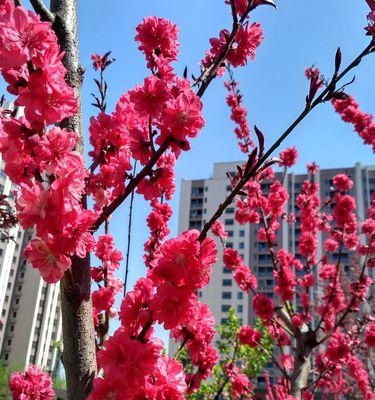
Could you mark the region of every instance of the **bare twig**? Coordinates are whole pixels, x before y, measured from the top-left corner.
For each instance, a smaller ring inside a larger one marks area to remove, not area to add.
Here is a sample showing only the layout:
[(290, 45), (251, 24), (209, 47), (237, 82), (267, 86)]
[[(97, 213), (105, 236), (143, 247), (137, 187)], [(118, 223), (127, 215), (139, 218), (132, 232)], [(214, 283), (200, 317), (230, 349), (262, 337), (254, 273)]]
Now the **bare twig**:
[(39, 14), (42, 20), (45, 21), (53, 23), (55, 18), (54, 14), (52, 13), (44, 3), (43, 0), (30, 0), (30, 2), (34, 9), (37, 14)]
[[(134, 195), (134, 189), (131, 194), (129, 210), (129, 218), (128, 225), (127, 240), (128, 238), (127, 244), (126, 263), (125, 268), (124, 289), (124, 296), (126, 295), (129, 270), (130, 249), (131, 243), (131, 235), (132, 219), (133, 215)], [(133, 176), (135, 176), (137, 165), (137, 161), (135, 161), (133, 169)]]

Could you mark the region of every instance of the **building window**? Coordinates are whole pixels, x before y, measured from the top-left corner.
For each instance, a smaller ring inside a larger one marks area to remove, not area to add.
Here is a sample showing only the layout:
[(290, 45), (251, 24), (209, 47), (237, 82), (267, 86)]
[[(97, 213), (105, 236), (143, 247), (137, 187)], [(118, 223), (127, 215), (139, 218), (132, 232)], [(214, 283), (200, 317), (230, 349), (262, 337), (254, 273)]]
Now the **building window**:
[(221, 307), (221, 311), (224, 312), (229, 312), (229, 311), (231, 307), (230, 305), (222, 305)]
[(5, 357), (6, 362), (9, 358), (9, 355), (10, 354), (6, 353), (4, 359)]
[(7, 346), (10, 346), (12, 342), (12, 341), (13, 340), (9, 339), (7, 344), (9, 345)]
[(15, 300), (15, 304), (19, 304), (20, 298), (16, 298)]
[(221, 318), (221, 324), (224, 324), (228, 322), (228, 319), (226, 318)]
[(237, 295), (238, 300), (239, 299), (243, 299), (243, 292), (238, 292)]
[(9, 300), (9, 296), (5, 296), (5, 303), (8, 303)]
[(5, 316), (6, 312), (6, 311), (4, 308), (2, 311), (2, 316)]
[(230, 207), (226, 209), (225, 212), (227, 214), (234, 214), (235, 209), (232, 207)]
[(240, 242), (239, 245), (239, 249), (244, 249), (244, 242)]
[(232, 286), (232, 280), (230, 279), (223, 279), (222, 281), (222, 285), (225, 286)]
[(22, 285), (19, 285), (18, 287), (18, 291), (22, 291)]
[(230, 292), (222, 292), (222, 299), (231, 299), (232, 297), (232, 293)]
[(231, 274), (232, 272), (230, 269), (225, 266), (223, 268), (223, 273), (226, 274)]
[(232, 189), (231, 185), (227, 185), (226, 187), (226, 191), (230, 192)]
[(10, 289), (11, 287), (11, 282), (8, 282), (7, 287), (7, 289)]
[(242, 237), (246, 236), (245, 235), (245, 231), (244, 230), (240, 230), (239, 232), (239, 236)]
[(243, 311), (243, 306), (242, 305), (238, 305), (237, 307), (237, 311), (238, 313), (242, 313)]
[(14, 325), (11, 325), (10, 327), (10, 331), (13, 332), (14, 330)]
[(14, 312), (13, 314), (13, 318), (16, 318), (17, 314), (17, 312)]
[(195, 196), (202, 195), (203, 193), (203, 189), (204, 191), (203, 187), (193, 187), (191, 192), (193, 196)]
[(228, 237), (233, 237), (234, 236), (234, 232), (230, 230), (228, 232), (227, 230)]
[(272, 256), (269, 254), (260, 254), (259, 257), (259, 262), (272, 262)]
[(3, 254), (3, 249), (0, 249), (0, 256), (4, 255)]
[(233, 248), (233, 243), (231, 242), (227, 242), (226, 245), (227, 248)]
[(234, 225), (234, 219), (225, 219), (225, 225)]

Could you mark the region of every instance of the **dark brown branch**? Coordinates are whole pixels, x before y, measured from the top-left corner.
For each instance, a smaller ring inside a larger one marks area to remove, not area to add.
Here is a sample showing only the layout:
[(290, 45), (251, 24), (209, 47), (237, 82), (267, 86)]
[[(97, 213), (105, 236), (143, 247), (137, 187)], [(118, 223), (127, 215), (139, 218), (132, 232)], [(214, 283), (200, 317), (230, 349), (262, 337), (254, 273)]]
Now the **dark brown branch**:
[(141, 181), (151, 172), (153, 167), (159, 159), (164, 153), (168, 148), (171, 142), (171, 139), (167, 139), (160, 146), (157, 151), (153, 154), (148, 163), (135, 177), (130, 180), (125, 189), (123, 194), (119, 196), (110, 204), (104, 208), (101, 214), (94, 224), (91, 228), (91, 232), (95, 232), (101, 225), (122, 203), (136, 188)]
[(219, 219), (225, 210), (232, 202), (236, 196), (250, 179), (254, 177), (272, 154), (305, 118), (316, 106), (329, 100), (337, 83), (354, 68), (359, 65), (363, 58), (374, 51), (375, 42), (373, 38), (371, 42), (339, 75), (333, 77), (330, 83), (312, 103), (307, 103), (304, 109), (295, 120), (274, 143), (265, 154), (261, 156), (257, 162), (239, 181), (233, 190), (222, 204), (221, 203), (217, 210), (209, 221), (205, 225), (199, 237), (199, 240), (203, 240), (214, 222)]
[(22, 6), (22, 0), (14, 0), (14, 4), (17, 8), (17, 6)]
[[(233, 16), (233, 24), (231, 33), (227, 40), (227, 41), (221, 54), (217, 57), (215, 61), (211, 66), (206, 69), (198, 79), (196, 83), (201, 83), (201, 84), (197, 92), (198, 97), (202, 97), (210, 83), (215, 78), (217, 71), (221, 66), (225, 60), (231, 48), (236, 36), (239, 29), (242, 25), (248, 16), (250, 12), (252, 7), (253, 1), (250, 1), (247, 9), (238, 22), (237, 19), (237, 15)], [(232, 11), (233, 15), (233, 2), (231, 0)]]
[(236, 25), (238, 21), (237, 14), (237, 12), (235, 4), (235, 0), (230, 0), (231, 9), (233, 21), (234, 24)]
[(40, 16), (43, 21), (45, 21), (53, 23), (55, 18), (54, 14), (50, 11), (44, 3), (43, 0), (30, 0), (30, 2), (34, 9), (36, 13)]

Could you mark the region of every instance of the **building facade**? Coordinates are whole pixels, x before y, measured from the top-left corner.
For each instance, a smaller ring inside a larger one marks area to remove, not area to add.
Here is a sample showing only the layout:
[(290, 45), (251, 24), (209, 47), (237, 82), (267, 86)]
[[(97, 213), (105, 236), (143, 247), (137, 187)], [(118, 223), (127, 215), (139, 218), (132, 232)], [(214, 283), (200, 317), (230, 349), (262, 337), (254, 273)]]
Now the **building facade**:
[[(32, 239), (33, 233), (29, 231), (24, 231), (18, 224), (9, 233), (13, 240), (0, 242), (0, 308), (1, 312), (0, 323), (0, 359), (6, 366), (21, 369), (30, 364), (40, 365), (45, 371), (55, 372), (60, 360), (60, 353), (59, 344), (61, 340), (62, 324), (59, 295), (60, 291), (59, 284), (53, 285), (47, 285), (42, 279), (38, 271), (32, 268), (23, 257), (23, 251), (28, 242)], [(7, 195), (10, 206), (14, 210), (14, 193), (17, 188), (1, 170), (0, 175), (0, 193)]]
[[(237, 168), (242, 162), (215, 163), (213, 176), (209, 179), (191, 180), (182, 180), (179, 213), (179, 233), (194, 228), (200, 230), (230, 192), (231, 188), (227, 174), (235, 175)], [(221, 219), (229, 236), (227, 240), (227, 247), (232, 247), (242, 256), (245, 264), (250, 266), (258, 278), (259, 290), (265, 293), (272, 298), (274, 285), (273, 268), (271, 257), (266, 243), (259, 241), (257, 236), (258, 226), (247, 224), (241, 225), (235, 221), (235, 205), (231, 204), (225, 211)], [(211, 279), (210, 284), (198, 293), (200, 300), (209, 305), (218, 324), (225, 322), (230, 308), (234, 308), (237, 315), (243, 324), (252, 324), (255, 316), (251, 307), (251, 298), (240, 290), (232, 276), (232, 272), (225, 267), (222, 261), (222, 247), (218, 243), (219, 255)], [(375, 190), (375, 166), (367, 167), (357, 163), (354, 167), (335, 169), (321, 169), (315, 178), (320, 185), (320, 196), (322, 200), (330, 196), (334, 176), (340, 173), (347, 173), (354, 182), (351, 193), (356, 199), (359, 220), (363, 220), (367, 209), (370, 203), (371, 195)], [(300, 231), (300, 227), (296, 200), (301, 191), (303, 181), (308, 178), (306, 174), (299, 174), (289, 173), (284, 178), (283, 183), (289, 194), (289, 200), (284, 211), (296, 213), (296, 222), (292, 224), (283, 223), (276, 239), (278, 246), (298, 256), (298, 247)], [(351, 267), (356, 261), (350, 251), (343, 251), (340, 259), (346, 272), (350, 272)], [(323, 253), (323, 245), (325, 237), (321, 234), (318, 238), (318, 252)], [(271, 362), (267, 367), (272, 378), (276, 373)], [(267, 193), (270, 184), (262, 183), (263, 193)], [(333, 262), (338, 260), (339, 253), (330, 255)], [(259, 376), (257, 381), (260, 387), (264, 382), (264, 377)], [(318, 296), (319, 285), (313, 296)], [(281, 172), (275, 177), (281, 179)], [(175, 345), (171, 344), (171, 353)], [(302, 272), (296, 271), (297, 276)], [(298, 298), (295, 303), (298, 307)]]

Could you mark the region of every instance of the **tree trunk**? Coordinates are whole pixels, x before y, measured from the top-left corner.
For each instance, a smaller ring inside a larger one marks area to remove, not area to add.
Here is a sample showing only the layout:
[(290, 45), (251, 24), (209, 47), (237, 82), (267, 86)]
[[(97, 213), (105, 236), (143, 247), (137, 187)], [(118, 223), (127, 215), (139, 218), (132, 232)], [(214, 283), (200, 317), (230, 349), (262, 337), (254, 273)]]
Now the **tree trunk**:
[[(72, 257), (72, 268), (65, 275), (61, 282), (61, 295), (63, 330), (63, 342), (64, 346), (62, 358), (66, 373), (68, 400), (81, 400), (86, 399), (92, 388), (92, 381), (96, 374), (96, 355), (92, 305), (90, 293), (90, 255), (83, 259)], [(66, 82), (73, 87), (78, 101), (79, 110), (76, 116), (63, 122), (63, 126), (70, 130), (74, 130), (80, 137), (79, 150), (83, 156), (83, 141), (81, 107), (81, 88), (83, 73), (79, 59), (77, 12), (77, 0), (51, 0), (51, 11), (54, 15), (53, 28), (58, 38), (61, 48), (65, 53), (63, 62), (67, 70)]]
[(315, 335), (309, 331), (304, 333), (297, 339), (297, 343), (295, 353), (294, 368), (293, 373), (291, 377), (291, 389), (290, 394), (296, 398), (296, 399), (301, 400), (302, 396), (302, 392), (307, 386), (308, 380), (311, 370), (311, 356), (313, 348), (313, 343), (315, 343)]

